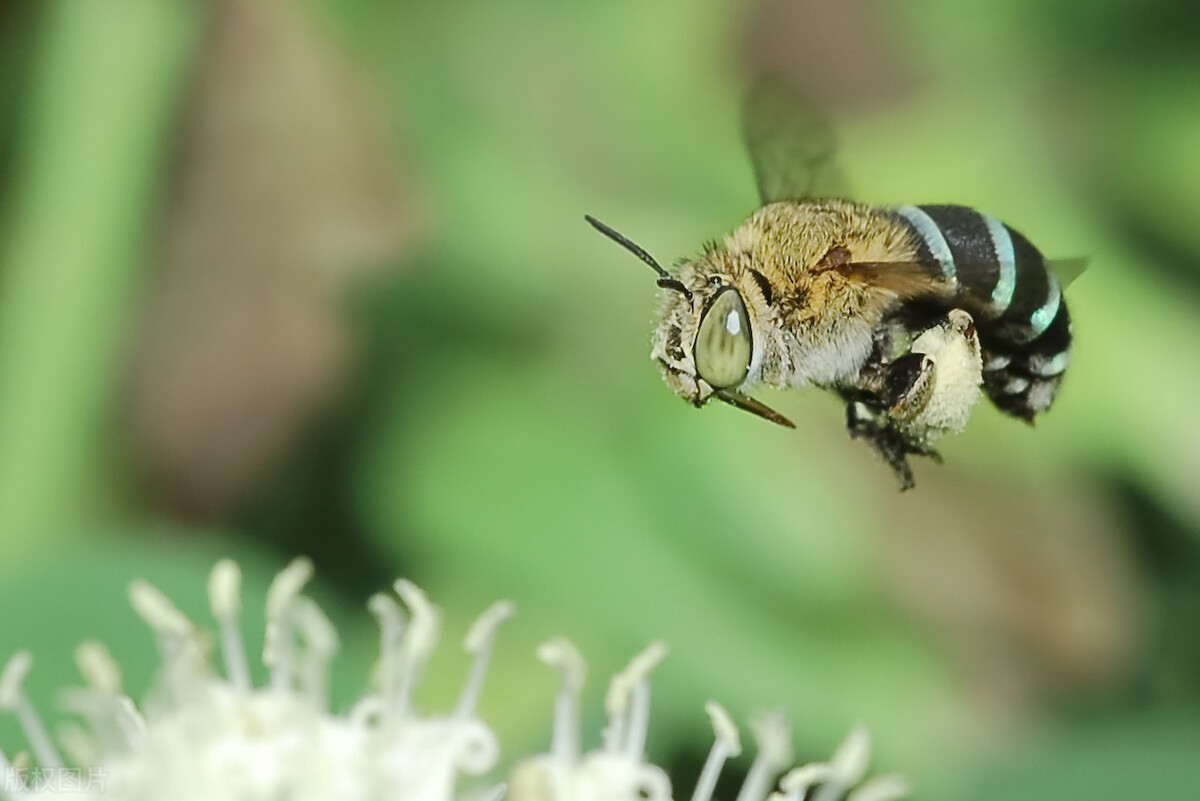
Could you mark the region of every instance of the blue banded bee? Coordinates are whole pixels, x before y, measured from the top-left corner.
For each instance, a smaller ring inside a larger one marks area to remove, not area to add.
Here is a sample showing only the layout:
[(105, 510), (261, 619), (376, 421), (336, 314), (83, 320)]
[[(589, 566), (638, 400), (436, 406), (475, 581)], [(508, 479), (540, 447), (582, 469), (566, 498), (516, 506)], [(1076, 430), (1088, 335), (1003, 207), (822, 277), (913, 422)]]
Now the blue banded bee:
[(780, 84), (760, 83), (749, 93), (742, 123), (763, 205), (729, 235), (670, 273), (631, 240), (588, 215), (587, 222), (646, 262), (658, 276), (661, 320), (653, 336), (652, 353), (671, 389), (698, 408), (714, 398), (784, 426), (794, 427), (790, 421), (747, 393), (758, 383), (780, 388), (812, 385), (835, 391), (847, 404), (846, 424), (852, 436), (865, 439), (893, 469), (903, 490), (914, 486), (908, 455), (939, 457), (931, 445), (944, 434), (962, 430), (976, 401), (984, 393), (999, 410), (1029, 422), (1051, 406), (1068, 365), (1072, 326), (1058, 279), (1040, 252), (1022, 234), (990, 215), (959, 205), (877, 207), (835, 198), (827, 188), (837, 176), (831, 162), (832, 138), (823, 122)]

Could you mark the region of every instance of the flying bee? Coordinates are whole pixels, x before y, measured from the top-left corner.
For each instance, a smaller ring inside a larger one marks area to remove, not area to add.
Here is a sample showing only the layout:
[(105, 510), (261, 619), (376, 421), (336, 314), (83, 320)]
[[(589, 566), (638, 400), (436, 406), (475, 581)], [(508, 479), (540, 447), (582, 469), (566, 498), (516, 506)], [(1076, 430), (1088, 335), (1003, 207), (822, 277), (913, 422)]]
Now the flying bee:
[(811, 385), (831, 390), (847, 403), (846, 423), (852, 436), (865, 439), (893, 469), (903, 490), (914, 486), (908, 455), (939, 457), (931, 445), (945, 433), (961, 431), (982, 393), (1003, 412), (1029, 422), (1051, 406), (1068, 365), (1072, 326), (1059, 281), (1040, 252), (1020, 233), (990, 215), (960, 205), (877, 207), (830, 196), (832, 138), (822, 120), (780, 84), (763, 82), (749, 93), (742, 124), (763, 205), (721, 242), (707, 245), (701, 255), (668, 272), (642, 248), (592, 216), (586, 218), (594, 227), (638, 256), (658, 274), (660, 321), (652, 337), (652, 354), (671, 389), (698, 408), (714, 398), (791, 428), (793, 423), (748, 394), (758, 383), (779, 388)]

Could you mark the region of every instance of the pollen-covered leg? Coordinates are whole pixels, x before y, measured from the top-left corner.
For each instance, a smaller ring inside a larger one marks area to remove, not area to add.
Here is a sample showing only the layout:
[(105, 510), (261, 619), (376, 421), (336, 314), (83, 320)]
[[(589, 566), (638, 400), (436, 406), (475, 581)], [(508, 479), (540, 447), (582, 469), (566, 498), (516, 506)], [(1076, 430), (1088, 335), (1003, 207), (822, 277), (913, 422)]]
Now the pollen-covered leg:
[[(958, 433), (964, 428), (975, 405), (981, 397), (982, 363), (979, 339), (971, 316), (962, 310), (955, 309), (950, 311), (943, 321), (921, 333), (913, 342), (910, 352), (893, 363), (892, 372), (909, 385), (907, 391), (895, 397), (889, 413), (903, 433), (926, 446), (948, 433)], [(913, 366), (918, 357), (920, 366)]]

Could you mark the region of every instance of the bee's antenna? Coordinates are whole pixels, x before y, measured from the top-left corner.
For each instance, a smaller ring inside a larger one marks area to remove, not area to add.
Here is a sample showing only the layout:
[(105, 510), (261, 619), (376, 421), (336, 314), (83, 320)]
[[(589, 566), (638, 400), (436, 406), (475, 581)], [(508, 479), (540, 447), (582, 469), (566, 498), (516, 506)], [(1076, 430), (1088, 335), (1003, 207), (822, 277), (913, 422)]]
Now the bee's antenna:
[(661, 287), (681, 292), (691, 301), (692, 293), (682, 282), (674, 278), (645, 250), (609, 226), (593, 217), (585, 214), (585, 220), (604, 235), (626, 248), (653, 269), (660, 277), (656, 283)]
[(585, 220), (603, 234), (632, 252), (640, 259), (651, 267), (661, 278), (670, 279), (671, 277), (663, 267), (645, 250), (612, 228), (590, 215), (585, 215)]

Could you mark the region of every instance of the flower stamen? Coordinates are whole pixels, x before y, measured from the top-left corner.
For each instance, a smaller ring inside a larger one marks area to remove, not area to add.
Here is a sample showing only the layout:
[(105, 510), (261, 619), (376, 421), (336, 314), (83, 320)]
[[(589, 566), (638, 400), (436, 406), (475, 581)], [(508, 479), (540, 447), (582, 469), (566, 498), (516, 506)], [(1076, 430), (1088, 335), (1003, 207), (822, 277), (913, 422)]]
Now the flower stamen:
[(306, 696), (313, 708), (325, 712), (329, 707), (329, 681), (330, 665), (340, 645), (335, 626), (312, 598), (301, 596), (294, 601), (294, 620), (297, 632), (305, 647), (298, 664), (301, 681), (300, 689)]
[(386, 709), (391, 710), (397, 706), (396, 695), (399, 677), (400, 661), (399, 651), (405, 627), (403, 615), (399, 603), (390, 595), (383, 593), (375, 593), (368, 601), (368, 609), (376, 619), (380, 629), (380, 654), (375, 673), (381, 696)]
[(455, 717), (461, 719), (473, 715), (478, 704), (498, 627), (515, 613), (515, 606), (509, 601), (503, 600), (497, 602), (479, 616), (470, 628), (464, 640), (464, 650), (473, 655), (471, 667), (456, 707)]
[(752, 721), (751, 726), (758, 748), (757, 753), (741, 789), (737, 797), (737, 801), (761, 801), (767, 798), (777, 774), (791, 762), (791, 731), (789, 722), (781, 710), (773, 710)]
[(847, 801), (895, 801), (908, 795), (911, 791), (910, 783), (900, 775), (889, 774), (871, 779), (855, 790), (847, 797)]
[(605, 703), (609, 718), (609, 724), (604, 733), (605, 746), (608, 751), (623, 753), (636, 760), (642, 759), (648, 726), (650, 698), (649, 675), (665, 658), (669, 650), (664, 642), (655, 641), (633, 657), (627, 667), (611, 680)]
[(270, 672), (270, 686), (276, 690), (286, 690), (291, 687), (296, 666), (295, 644), (293, 640), (292, 617), (295, 600), (313, 574), (313, 566), (310, 560), (302, 557), (294, 560), (275, 577), (268, 590), (266, 604), (266, 625), (262, 661)]
[(232, 559), (222, 559), (214, 567), (211, 573), (208, 587), (210, 606), (219, 629), (222, 654), (227, 678), (237, 691), (244, 694), (250, 691), (251, 685), (248, 661), (240, 628), (241, 599), (240, 595), (241, 575), (237, 565)]
[(19, 771), (12, 765), (2, 750), (0, 750), (0, 788), (3, 788), (3, 797), (11, 801), (19, 801), (27, 797), (26, 786)]
[(814, 801), (837, 801), (845, 796), (849, 789), (860, 782), (865, 774), (870, 754), (870, 736), (863, 726), (855, 726), (835, 752), (829, 763), (829, 776), (815, 794)]
[(409, 610), (410, 617), (409, 624), (399, 648), (399, 680), (393, 713), (400, 721), (409, 714), (413, 690), (436, 645), (440, 628), (440, 616), (423, 591), (410, 581), (401, 578), (394, 583), (395, 590)]
[(572, 643), (564, 638), (558, 638), (544, 644), (537, 649), (537, 656), (542, 661), (560, 672), (560, 688), (555, 701), (554, 718), (552, 726), (550, 753), (555, 760), (574, 769), (581, 755), (581, 695), (586, 675), (586, 662)]
[(16, 716), (26, 738), (36, 757), (42, 766), (49, 768), (61, 768), (64, 763), (46, 728), (23, 690), (24, 679), (33, 664), (32, 655), (27, 651), (19, 651), (11, 657), (0, 674), (0, 708), (13, 712)]
[(692, 796), (692, 801), (712, 801), (712, 796), (724, 764), (728, 758), (740, 756), (742, 750), (738, 731), (727, 711), (716, 701), (709, 701), (705, 708), (710, 717), (715, 737), (713, 745), (709, 752)]

